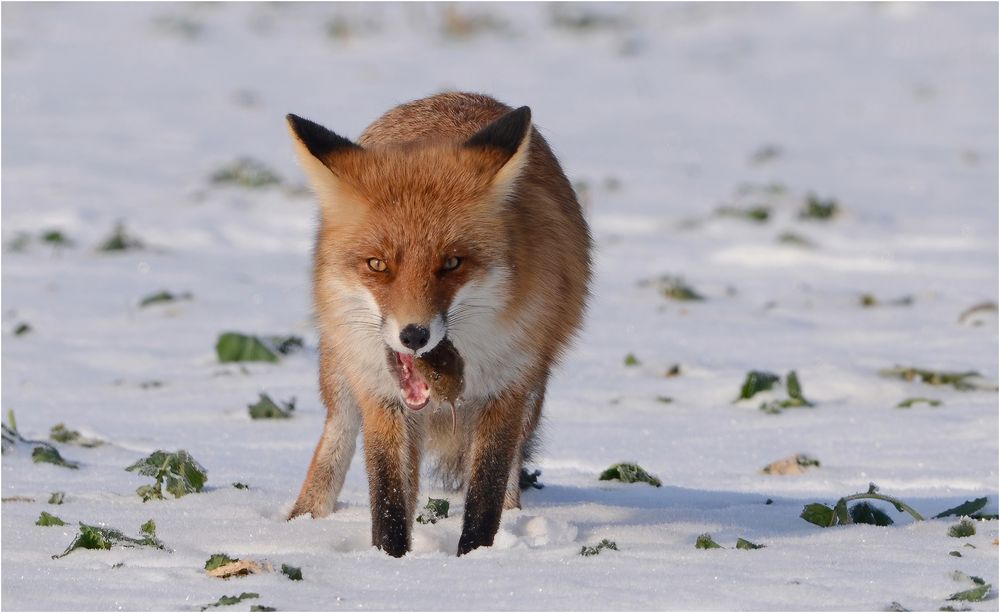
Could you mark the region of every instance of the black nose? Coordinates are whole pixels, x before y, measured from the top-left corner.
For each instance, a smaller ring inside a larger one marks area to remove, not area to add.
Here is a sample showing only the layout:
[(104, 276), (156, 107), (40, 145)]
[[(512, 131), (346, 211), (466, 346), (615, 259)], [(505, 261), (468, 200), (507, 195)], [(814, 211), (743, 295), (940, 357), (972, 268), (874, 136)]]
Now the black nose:
[(414, 324), (409, 324), (402, 329), (400, 333), (400, 340), (403, 345), (408, 348), (415, 351), (425, 346), (429, 339), (430, 333), (428, 329), (422, 326)]

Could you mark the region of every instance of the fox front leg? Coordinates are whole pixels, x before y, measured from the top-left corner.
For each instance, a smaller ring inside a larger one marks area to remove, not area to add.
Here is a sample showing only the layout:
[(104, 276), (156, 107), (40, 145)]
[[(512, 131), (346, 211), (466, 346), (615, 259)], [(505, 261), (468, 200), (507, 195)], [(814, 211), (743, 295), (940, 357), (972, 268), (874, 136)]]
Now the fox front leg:
[(322, 433), (298, 497), (289, 515), (289, 519), (311, 514), (313, 518), (324, 517), (334, 510), (337, 497), (342, 487), (355, 450), (356, 438), (361, 425), (361, 413), (356, 401), (336, 374), (328, 357), (321, 359), (321, 393), (328, 412)]
[(413, 465), (419, 466), (422, 428), (419, 420), (407, 414), (406, 410), (393, 401), (372, 401), (364, 403), (363, 417), (364, 447), (369, 486), (372, 524), (372, 544), (393, 557), (402, 557), (409, 549), (419, 471), (413, 469)]
[(479, 547), (492, 546), (500, 522), (509, 476), (516, 452), (519, 448), (523, 434), (523, 419), (526, 397), (526, 393), (507, 391), (486, 406), (480, 414), (474, 435), (463, 526), (458, 548), (458, 556), (463, 555)]

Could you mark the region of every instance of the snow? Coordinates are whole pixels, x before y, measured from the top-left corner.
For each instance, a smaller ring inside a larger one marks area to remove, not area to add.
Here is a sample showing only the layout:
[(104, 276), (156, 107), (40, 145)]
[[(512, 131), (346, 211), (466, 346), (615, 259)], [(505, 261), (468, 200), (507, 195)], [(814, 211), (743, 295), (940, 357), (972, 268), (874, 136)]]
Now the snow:
[[(884, 505), (897, 525), (821, 529), (798, 518), (803, 505), (866, 490), (870, 481), (929, 516), (974, 497), (989, 496), (986, 512), (998, 512), (998, 416), (996, 391), (962, 391), (879, 377), (878, 370), (899, 365), (980, 372), (995, 385), (999, 371), (996, 311), (959, 324), (958, 315), (976, 303), (998, 300), (997, 4), (438, 4), (43, 4), (3, 5), (3, 240), (58, 227), (77, 243), (60, 251), (41, 244), (3, 252), (2, 408), (14, 410), (21, 433), (37, 440), (58, 422), (111, 443), (91, 450), (59, 444), (64, 456), (83, 463), (79, 471), (31, 462), (29, 446), (2, 456), (2, 596), (4, 610), (197, 610), (224, 595), (259, 592), (258, 603), (284, 610), (457, 609), (882, 610), (895, 601), (910, 609), (936, 609), (967, 585), (951, 579), (956, 569), (998, 585), (997, 521), (981, 522), (968, 540), (946, 536), (953, 519), (916, 522)], [(310, 319), (309, 259), (316, 214), (311, 199), (275, 188), (253, 190), (212, 186), (210, 174), (241, 156), (262, 160), (294, 187), (302, 184), (282, 116), (291, 111), (353, 137), (391, 106), (446, 88), (485, 91), (513, 105), (526, 104), (581, 192), (596, 241), (594, 288), (586, 327), (548, 389), (540, 490), (526, 492), (521, 511), (506, 512), (494, 547), (454, 558), (461, 526), (462, 498), (425, 481), (421, 496), (449, 497), (452, 516), (433, 525), (415, 525), (412, 553), (399, 561), (371, 548), (366, 478), (356, 456), (334, 516), (285, 522), (325, 416), (316, 385), (316, 335)], [(133, 491), (149, 480), (122, 469), (151, 451), (187, 449), (210, 473), (205, 493), (143, 504)], [(216, 337), (224, 331), (303, 335), (307, 349), (274, 364), (220, 365), (213, 354)], [(733, 404), (746, 371), (797, 372), (813, 407), (766, 415), (754, 400)], [(133, 535), (151, 517), (171, 552), (137, 549), (81, 551), (53, 560), (71, 541), (78, 521), (108, 525)], [(203, 562), (216, 552), (302, 567), (301, 583), (274, 573), (224, 581), (204, 575)], [(737, 194), (741, 185), (785, 184), (767, 224), (714, 216), (718, 205), (756, 205), (763, 196)], [(664, 480), (663, 488), (597, 481), (600, 470), (631, 459)], [(290, 421), (252, 421), (246, 413), (259, 391), (299, 401)], [(94, 252), (118, 219), (152, 248), (115, 255)], [(708, 300), (671, 302), (641, 280), (679, 274)], [(808, 192), (839, 201), (844, 214), (828, 222), (797, 220), (797, 209)], [(763, 465), (801, 451), (823, 463), (800, 476), (763, 476)], [(194, 300), (139, 309), (139, 299), (161, 289), (192, 292)], [(912, 295), (912, 306), (859, 307), (863, 292), (885, 301)], [(582, 558), (579, 548), (612, 538), (620, 549)], [(894, 408), (914, 395), (941, 399), (940, 407)], [(776, 242), (786, 230), (817, 243), (811, 250)], [(33, 525), (42, 509), (66, 519), (66, 528)], [(694, 540), (705, 531), (728, 549), (695, 550)], [(592, 27), (557, 27), (556, 18), (590, 15)], [(755, 165), (750, 156), (769, 144), (781, 149), (776, 158)], [(752, 552), (732, 549), (738, 536), (768, 546)], [(998, 610), (995, 589), (972, 610)], [(44, 503), (56, 489), (67, 492), (64, 506)], [(11, 332), (23, 320), (34, 329), (22, 337)], [(326, 34), (334, 16), (345, 37)], [(681, 376), (662, 376), (676, 362)], [(642, 364), (624, 367), (629, 352)]]

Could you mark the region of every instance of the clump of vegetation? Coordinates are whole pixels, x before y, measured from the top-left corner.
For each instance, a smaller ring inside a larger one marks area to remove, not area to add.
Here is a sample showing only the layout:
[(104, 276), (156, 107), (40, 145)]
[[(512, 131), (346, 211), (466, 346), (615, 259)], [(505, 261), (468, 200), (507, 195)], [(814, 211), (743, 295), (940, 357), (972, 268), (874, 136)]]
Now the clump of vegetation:
[(626, 25), (622, 18), (617, 16), (599, 12), (583, 5), (576, 5), (556, 3), (550, 5), (550, 22), (553, 27), (574, 32), (585, 33), (620, 29)]
[(598, 555), (605, 549), (610, 550), (618, 551), (617, 543), (608, 539), (602, 539), (596, 546), (582, 546), (580, 553), (581, 556), (588, 557)]
[(292, 566), (287, 564), (282, 564), (281, 569), (282, 574), (286, 575), (289, 579), (295, 581), (299, 581), (303, 580), (301, 568)]
[(664, 372), (664, 377), (668, 378), (679, 377), (682, 373), (680, 364), (673, 364)]
[(51, 494), (48, 500), (48, 504), (56, 505), (60, 505), (64, 503), (65, 493), (61, 491), (56, 491)]
[(304, 346), (302, 338), (294, 335), (284, 336), (268, 336), (262, 337), (232, 332), (227, 332), (220, 335), (216, 344), (216, 353), (220, 363), (250, 361), (279, 362), (279, 356), (287, 355)]
[(644, 482), (655, 487), (661, 487), (662, 483), (659, 478), (649, 473), (635, 463), (624, 462), (615, 464), (604, 471), (599, 475), (599, 480), (616, 480), (628, 483)]
[(976, 528), (974, 523), (968, 519), (962, 518), (960, 522), (951, 526), (948, 531), (948, 536), (956, 538), (966, 538), (976, 534)]
[(282, 401), (280, 405), (271, 399), (269, 395), (265, 393), (260, 393), (258, 402), (248, 405), (249, 416), (253, 419), (286, 419), (291, 418), (295, 408), (295, 398), (293, 397), (287, 401)]
[(191, 300), (194, 296), (189, 292), (184, 292), (175, 294), (163, 289), (162, 291), (150, 294), (141, 299), (138, 307), (142, 308), (153, 305), (173, 302), (185, 300)]
[(741, 387), (738, 398), (734, 402), (745, 399), (749, 399), (758, 393), (772, 389), (776, 383), (780, 382), (780, 376), (770, 372), (753, 370), (747, 373), (745, 380)]
[(805, 248), (815, 248), (817, 244), (800, 234), (790, 231), (786, 231), (778, 235), (777, 240), (778, 243)]
[(50, 430), (50, 439), (56, 442), (67, 444), (72, 444), (87, 448), (99, 447), (105, 443), (99, 439), (84, 437), (77, 431), (68, 429), (62, 422), (53, 426)]
[(26, 322), (20, 322), (15, 328), (13, 332), (15, 336), (22, 336), (29, 333), (33, 330), (30, 324)]
[(738, 538), (735, 546), (737, 550), (755, 550), (765, 548), (766, 546), (762, 544), (757, 544), (742, 538)]
[(959, 571), (953, 571), (952, 578), (956, 581), (971, 581), (974, 587), (958, 592), (951, 594), (947, 600), (952, 601), (979, 602), (985, 599), (987, 595), (992, 588), (992, 585), (987, 583), (980, 577), (967, 575)]
[(211, 555), (204, 565), (204, 569), (207, 571), (211, 571), (230, 564), (241, 561), (238, 559), (232, 558), (223, 552)]
[(716, 209), (716, 215), (723, 217), (730, 217), (758, 223), (765, 223), (770, 219), (771, 213), (771, 207), (764, 205), (756, 205), (744, 208), (732, 206), (723, 206)]
[(790, 371), (786, 376), (786, 390), (789, 398), (762, 403), (759, 408), (763, 411), (770, 414), (778, 414), (783, 410), (788, 408), (809, 407), (814, 405), (803, 396), (800, 382), (795, 371)]
[(72, 469), (79, 469), (79, 463), (65, 459), (54, 446), (47, 442), (25, 439), (18, 430), (13, 410), (8, 410), (7, 422), (0, 424), (2, 432), (2, 452), (5, 453), (9, 450), (14, 449), (20, 444), (33, 446), (32, 453), (32, 459), (34, 463), (49, 463)]
[(64, 521), (58, 517), (47, 512), (42, 511), (35, 525), (48, 527), (49, 526), (63, 526), (67, 524)]
[(428, 501), (423, 509), (416, 519), (417, 522), (423, 524), (434, 524), (441, 519), (447, 518), (450, 507), (450, 502), (446, 499), (440, 499), (428, 498)]
[(204, 468), (186, 451), (169, 452), (158, 450), (147, 457), (134, 463), (124, 470), (155, 478), (154, 484), (141, 486), (135, 491), (146, 502), (153, 499), (164, 500), (163, 487), (177, 499), (190, 493), (200, 492), (207, 480), (207, 474)]
[(657, 279), (654, 283), (661, 294), (666, 298), (678, 301), (701, 301), (705, 300), (704, 296), (699, 293), (682, 278), (674, 276), (664, 275)]
[(907, 381), (919, 380), (930, 385), (950, 385), (957, 390), (966, 391), (984, 388), (981, 384), (968, 380), (982, 377), (977, 371), (958, 372), (938, 371), (913, 367), (895, 367), (895, 368), (879, 370), (879, 374), (884, 377), (897, 378)]
[(624, 365), (628, 367), (638, 366), (641, 363), (637, 357), (632, 353), (628, 353), (624, 359)]
[[(259, 598), (259, 594), (251, 592), (243, 592), (237, 596), (222, 596), (214, 603), (202, 607), (201, 612), (211, 608), (226, 606), (237, 604), (245, 600), (254, 599)], [(256, 610), (264, 610), (264, 608), (262, 607)]]
[(698, 536), (695, 543), (695, 549), (711, 549), (722, 548), (711, 536), (709, 533), (705, 533)]
[(235, 489), (244, 490), (250, 490), (249, 486), (245, 483), (239, 482), (235, 482), (231, 484)]
[(115, 545), (125, 547), (151, 547), (162, 550), (166, 547), (156, 538), (154, 521), (150, 520), (141, 526), (141, 538), (130, 537), (115, 529), (99, 527), (80, 523), (80, 532), (63, 553), (51, 556), (55, 559), (61, 558), (78, 549), (109, 550)]
[(805, 202), (799, 213), (799, 218), (804, 219), (826, 221), (831, 219), (840, 214), (840, 207), (835, 199), (821, 199), (813, 193), (808, 194)]
[(950, 508), (934, 516), (934, 518), (942, 518), (952, 516), (967, 516), (976, 519), (996, 518), (996, 516), (984, 516), (978, 513), (988, 502), (988, 497), (982, 497), (970, 501), (966, 501), (956, 507)]
[(280, 176), (261, 162), (250, 158), (241, 158), (228, 165), (221, 168), (212, 174), (211, 181), (216, 184), (236, 186), (248, 189), (256, 189), (281, 184), (282, 180)]
[(117, 221), (110, 235), (98, 245), (97, 250), (101, 252), (112, 252), (144, 249), (145, 245), (143, 241), (127, 232), (123, 222)]
[(47, 463), (72, 469), (78, 469), (80, 465), (78, 462), (67, 460), (61, 456), (59, 452), (55, 447), (47, 446), (38, 446), (33, 449), (32, 454), (32, 459), (34, 463)]
[(895, 406), (898, 408), (910, 408), (918, 404), (924, 403), (932, 407), (940, 406), (942, 402), (936, 399), (923, 397), (911, 397), (901, 401)]
[(854, 512), (848, 509), (848, 502), (860, 499), (874, 499), (890, 503), (900, 512), (907, 512), (918, 521), (924, 521), (923, 516), (905, 503), (895, 498), (880, 494), (877, 486), (872, 482), (867, 492), (841, 497), (833, 508), (820, 503), (805, 505), (800, 517), (809, 522), (822, 527), (856, 523), (855, 516), (863, 520), (868, 519), (876, 519), (874, 514), (869, 515), (864, 509)]
[(42, 242), (57, 248), (64, 248), (72, 246), (75, 243), (59, 229), (51, 229), (41, 233), (39, 238)]
[(884, 301), (879, 301), (872, 293), (864, 293), (859, 298), (859, 303), (861, 307), (869, 308), (879, 306), (909, 306), (913, 304), (914, 300), (913, 296), (906, 295), (895, 299)]
[(851, 507), (849, 512), (853, 523), (862, 524), (867, 524), (879, 526), (889, 526), (895, 522), (885, 512), (878, 508), (867, 502), (862, 502)]

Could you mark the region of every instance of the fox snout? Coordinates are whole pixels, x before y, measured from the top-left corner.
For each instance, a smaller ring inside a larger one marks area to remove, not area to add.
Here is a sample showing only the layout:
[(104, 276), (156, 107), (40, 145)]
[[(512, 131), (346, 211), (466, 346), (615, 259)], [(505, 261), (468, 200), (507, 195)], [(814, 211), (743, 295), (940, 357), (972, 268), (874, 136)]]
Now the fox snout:
[(447, 334), (447, 329), (443, 315), (436, 314), (430, 318), (422, 320), (414, 317), (400, 317), (390, 316), (385, 319), (384, 331), (384, 339), (387, 345), (398, 353), (418, 355), (434, 349)]

